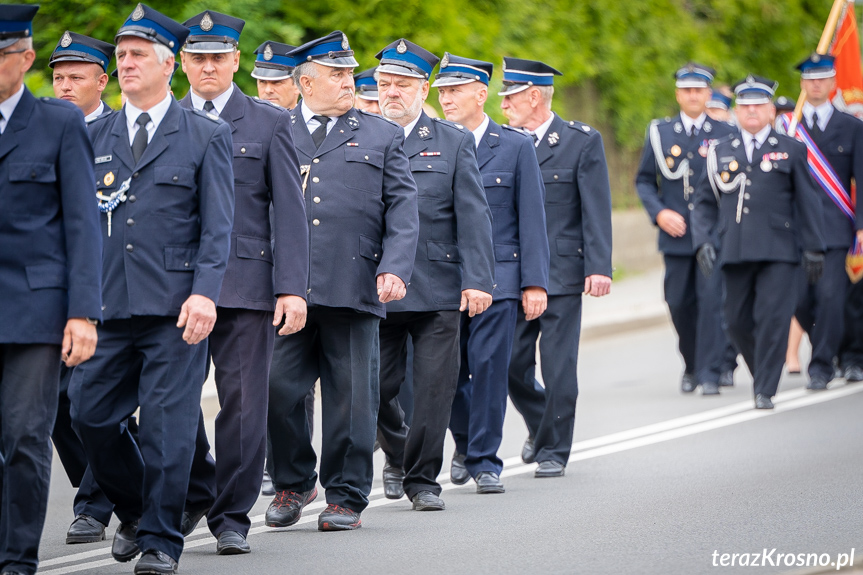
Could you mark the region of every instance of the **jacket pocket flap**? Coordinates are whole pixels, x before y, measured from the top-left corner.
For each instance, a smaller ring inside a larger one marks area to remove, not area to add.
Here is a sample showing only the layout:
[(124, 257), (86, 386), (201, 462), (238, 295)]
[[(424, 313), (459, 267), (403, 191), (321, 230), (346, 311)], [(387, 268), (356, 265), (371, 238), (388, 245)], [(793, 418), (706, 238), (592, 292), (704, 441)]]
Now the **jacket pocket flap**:
[(482, 174), (483, 184), (486, 187), (502, 186), (507, 187), (513, 187), (514, 175), (510, 172), (491, 172)]
[(543, 182), (547, 184), (554, 183), (572, 183), (574, 180), (574, 170), (570, 169), (553, 168), (549, 169), (543, 169), (542, 172)]
[(168, 271), (190, 271), (194, 270), (198, 248), (197, 246), (167, 246), (164, 248), (165, 268)]
[(194, 169), (180, 166), (155, 166), (154, 171), (154, 180), (156, 184), (162, 184), (180, 186), (190, 188), (194, 187)]
[(263, 149), (261, 142), (251, 142), (247, 143), (237, 142), (233, 142), (233, 156), (240, 158), (248, 158), (259, 159), (262, 157)]
[(448, 173), (448, 164), (446, 160), (434, 160), (424, 159), (412, 159), (410, 163), (411, 171), (414, 172), (427, 172)]
[(382, 254), (382, 246), (381, 242), (365, 236), (359, 236), (359, 255), (365, 258), (378, 262), (380, 261)]
[(359, 162), (369, 164), (379, 168), (383, 168), (384, 160), (384, 156), (383, 152), (372, 149), (345, 147), (345, 159), (349, 162)]
[(456, 244), (427, 240), (428, 259), (431, 261), (457, 262), (461, 262), (458, 245)]
[(65, 265), (52, 263), (28, 266), (26, 268), (27, 281), (31, 289), (39, 289), (52, 288), (67, 289), (67, 277)]
[(520, 249), (518, 245), (506, 244), (494, 244), (495, 261), (518, 261), (520, 257)]
[(790, 231), (794, 229), (794, 224), (791, 217), (785, 216), (779, 214), (774, 213), (769, 216), (769, 223), (772, 228), (783, 230)]
[(237, 236), (236, 241), (236, 254), (238, 258), (263, 260), (272, 263), (273, 258), (271, 242), (266, 239), (244, 236)]
[(583, 242), (577, 239), (563, 238), (557, 238), (556, 241), (557, 253), (561, 256), (583, 256)]
[(54, 164), (50, 163), (24, 162), (26, 163), (10, 163), (9, 168), (9, 181), (26, 181), (44, 183), (56, 182), (56, 174)]

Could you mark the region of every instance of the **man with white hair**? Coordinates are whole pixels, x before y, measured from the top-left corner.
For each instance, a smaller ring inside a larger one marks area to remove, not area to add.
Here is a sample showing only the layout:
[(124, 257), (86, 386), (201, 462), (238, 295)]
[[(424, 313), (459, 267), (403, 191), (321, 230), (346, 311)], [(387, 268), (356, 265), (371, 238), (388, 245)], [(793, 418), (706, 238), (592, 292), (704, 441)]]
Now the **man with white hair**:
[[(465, 128), (443, 120), (429, 118), (421, 109), (429, 93), (429, 76), (440, 59), (407, 39), (398, 39), (375, 56), (381, 61), (375, 73), (382, 116), (402, 126), (405, 136), (405, 150), (418, 191), (419, 237), (410, 289), (405, 299), (387, 304), (387, 317), (380, 323), (381, 357), (379, 439), (387, 460), (382, 476), (386, 497), (396, 499), (407, 493), (415, 511), (445, 510), (436, 479), (443, 464), (443, 446), (459, 373), (460, 357), (459, 335), (460, 311), (472, 317), (484, 312), (492, 303), (494, 263), (490, 213), (476, 159), (474, 137)], [(405, 424), (398, 396), (406, 377), (408, 337), (413, 340), (413, 418), (409, 429)], [(395, 421), (380, 421), (388, 417)]]
[(385, 303), (404, 298), (413, 267), (418, 233), (416, 189), (402, 145), (405, 132), (393, 122), (354, 109), (353, 68), (358, 65), (344, 33), (337, 31), (302, 45), (288, 54), (297, 64), (292, 75), (301, 92), (302, 102), (292, 113), (293, 138), (299, 159), (310, 232), (309, 280), (306, 295), (308, 306), (306, 326), (297, 333), (276, 337), (271, 369), (268, 421), (270, 448), (268, 467), (277, 494), (266, 512), (265, 524), (282, 528), (299, 521), (303, 507), (316, 497), (316, 455), (311, 443), (305, 407), (306, 395), (320, 377), (323, 425), (320, 476), (328, 504), (317, 520), (321, 531), (350, 530), (361, 526), (360, 514), (367, 506), (373, 478), (373, 452), (379, 396), (379, 321), (386, 316)]
[[(114, 504), (121, 523), (113, 539), (112, 556), (123, 563), (143, 553), (135, 568), (136, 573), (175, 573), (184, 542), (180, 528), (195, 443), (207, 357), (207, 337), (213, 328), (230, 246), (234, 200), (230, 127), (216, 116), (182, 108), (168, 91), (176, 55), (190, 29), (139, 3), (117, 34), (117, 62), (120, 87), (127, 98), (124, 108), (89, 124), (95, 155), (95, 184), (100, 202), (104, 273), (102, 289), (104, 323), (99, 326), (100, 347), (86, 369), (75, 369), (69, 389), (73, 418), (96, 480)], [(138, 444), (120, 424), (140, 407)], [(138, 381), (126, 374), (141, 359)]]

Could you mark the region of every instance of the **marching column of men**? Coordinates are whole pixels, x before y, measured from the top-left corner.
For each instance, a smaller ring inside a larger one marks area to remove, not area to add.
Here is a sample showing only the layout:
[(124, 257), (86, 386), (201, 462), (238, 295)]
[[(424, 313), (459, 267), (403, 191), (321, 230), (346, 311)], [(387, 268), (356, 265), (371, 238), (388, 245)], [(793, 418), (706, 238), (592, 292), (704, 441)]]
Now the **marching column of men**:
[[(243, 20), (207, 10), (181, 24), (140, 3), (116, 33), (117, 75), (126, 103), (114, 112), (101, 99), (115, 45), (66, 31), (51, 56), (56, 99), (34, 98), (22, 83), (33, 61), (32, 22), (38, 6), (0, 6), (0, 187), (13, 200), (2, 212), (0, 368), (0, 575), (34, 574), (47, 503), (51, 435), (77, 494), (66, 543), (101, 541), (113, 511), (121, 521), (112, 542), (113, 559), (127, 563), (141, 554), (134, 573), (176, 573), (186, 537), (205, 514), (219, 554), (248, 553), (249, 512), (257, 501), (266, 464), (275, 494), (264, 523), (278, 528), (296, 524), (322, 483), (328, 504), (317, 520), (320, 531), (356, 530), (369, 503), (376, 433), (386, 456), (383, 480), (386, 497), (409, 496), (414, 510), (445, 510), (438, 482), (447, 427), (456, 441), (450, 475), (456, 485), (475, 479), (478, 493), (503, 493), (499, 449), (508, 395), (529, 428), (521, 458), (538, 462), (536, 477), (563, 477), (574, 436), (582, 295), (605, 296), (611, 285), (611, 200), (602, 135), (588, 124), (564, 120), (551, 110), (556, 70), (543, 62), (504, 57), (502, 110), (512, 125), (497, 125), (485, 112), (493, 64), (445, 53), (442, 59), (402, 37), (378, 52), (379, 66), (353, 76), (358, 61), (340, 30), (297, 47), (267, 40), (254, 52), (258, 99), (244, 95), (235, 83)], [(780, 377), (790, 319), (795, 314), (813, 342), (809, 389), (826, 389), (837, 354), (854, 380), (855, 333), (841, 329), (845, 294), (854, 301), (842, 264), (857, 229), (848, 192), (863, 163), (863, 126), (831, 105), (833, 59), (815, 54), (799, 65), (807, 100), (795, 139), (773, 130), (775, 82), (752, 75), (735, 85), (737, 130), (706, 115), (714, 70), (691, 62), (675, 73), (680, 117), (651, 123), (636, 183), (639, 195), (657, 227), (666, 264), (665, 293), (685, 364), (682, 389), (712, 395), (731, 380), (738, 349), (754, 375), (755, 407), (770, 409)], [(213, 460), (199, 401), (211, 361), (220, 403)], [(311, 441), (313, 387), (320, 379), (322, 413), (320, 478)], [(179, 51), (192, 90), (178, 103), (168, 91)], [(836, 175), (830, 186), (809, 176), (806, 148)], [(446, 120), (432, 119), (422, 110), (438, 63), (434, 84)], [(398, 392), (412, 379), (413, 399), (403, 406)], [(48, 193), (52, 202), (34, 205), (33, 198)], [(542, 378), (535, 372), (538, 339)]]

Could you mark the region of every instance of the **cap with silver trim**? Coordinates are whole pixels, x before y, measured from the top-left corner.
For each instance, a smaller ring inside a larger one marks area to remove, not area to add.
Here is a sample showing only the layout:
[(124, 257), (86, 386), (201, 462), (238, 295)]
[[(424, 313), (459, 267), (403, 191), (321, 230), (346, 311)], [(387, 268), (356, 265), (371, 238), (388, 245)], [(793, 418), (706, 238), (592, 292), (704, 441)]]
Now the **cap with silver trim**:
[(39, 5), (0, 4), (0, 49), (5, 48), (24, 38), (32, 37), (32, 21), (39, 9)]
[(771, 103), (778, 85), (775, 81), (762, 77), (754, 75), (748, 75), (746, 78), (736, 83), (732, 88), (735, 94), (736, 102), (739, 105), (750, 105)]
[(244, 20), (212, 11), (205, 11), (190, 18), (183, 23), (190, 31), (182, 51), (189, 53), (229, 53), (237, 49), (241, 32), (245, 24)]
[(350, 49), (347, 37), (342, 31), (335, 31), (326, 36), (310, 41), (291, 51), (288, 55), (294, 60), (296, 65), (306, 62), (314, 62), (329, 67), (352, 68), (358, 67), (358, 63), (354, 57), (354, 51)]
[(378, 89), (376, 80), (374, 78), (374, 73), (377, 68), (371, 68), (354, 75), (355, 90), (356, 96), (364, 100), (373, 101), (378, 101)]
[(503, 96), (514, 94), (523, 91), (532, 86), (552, 86), (554, 75), (564, 75), (560, 71), (542, 62), (508, 57), (503, 57), (503, 90), (497, 94)]
[(424, 79), (428, 79), (439, 60), (437, 56), (414, 43), (402, 38), (387, 46), (375, 56), (381, 62), (377, 69), (377, 73), (385, 73)]
[(110, 62), (115, 50), (115, 45), (69, 31), (65, 31), (50, 58), (48, 65), (52, 68), (59, 62), (79, 62), (94, 63), (100, 66), (106, 73)]
[(716, 72), (713, 68), (693, 62), (689, 62), (675, 72), (675, 86), (678, 88), (710, 88), (715, 77)]
[(836, 76), (836, 72), (834, 64), (835, 60), (833, 56), (814, 53), (798, 64), (795, 68), (801, 72), (801, 78), (806, 80), (830, 78)]
[(119, 42), (119, 39), (125, 36), (135, 36), (152, 42), (161, 44), (169, 48), (175, 56), (185, 41), (189, 33), (189, 29), (146, 5), (139, 3), (115, 36), (115, 42)]
[(493, 63), (457, 56), (446, 51), (440, 62), (439, 72), (435, 77), (434, 87), (462, 85), (475, 81), (488, 85), (494, 68)]

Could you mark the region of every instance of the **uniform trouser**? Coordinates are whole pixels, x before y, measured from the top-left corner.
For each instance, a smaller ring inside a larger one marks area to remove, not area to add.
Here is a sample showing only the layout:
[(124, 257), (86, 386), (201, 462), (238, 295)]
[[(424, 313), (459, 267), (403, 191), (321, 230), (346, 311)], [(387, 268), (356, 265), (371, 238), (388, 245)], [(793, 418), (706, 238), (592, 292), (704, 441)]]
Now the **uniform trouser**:
[(114, 506), (98, 485), (89, 467), (81, 441), (73, 429), (70, 413), (71, 404), (68, 395), (68, 387), (74, 370), (61, 364), (58, 409), (52, 435), (52, 439), (59, 458), (73, 487), (78, 488), (73, 503), (74, 515), (87, 515), (108, 526)]
[[(135, 316), (129, 319), (107, 320), (98, 329), (99, 342), (94, 357), (75, 369), (69, 391), (73, 424), (82, 440), (93, 475), (115, 507), (115, 513), (122, 523), (138, 521), (137, 544), (142, 551), (159, 550), (178, 561), (185, 542), (180, 530), (200, 413), (201, 391), (206, 372), (207, 344), (189, 345), (182, 339), (183, 328), (176, 328), (176, 317)], [(121, 425), (139, 406), (141, 411), (137, 444), (129, 430)], [(142, 362), (139, 378), (127, 377), (128, 368), (140, 358)]]
[[(406, 344), (405, 374), (398, 393), (395, 399), (385, 403), (382, 401), (379, 408), (377, 426), (377, 440), (381, 445), (395, 435), (406, 433), (406, 429), (411, 426), (414, 406), (413, 377), (413, 344), (409, 333)], [(388, 463), (390, 460), (389, 455), (387, 455)]]
[(785, 359), (790, 321), (797, 301), (797, 282), (799, 270), (797, 264), (782, 262), (753, 262), (737, 264), (726, 264), (721, 269), (726, 283), (727, 295), (724, 308), (732, 341), (743, 356), (754, 378), (754, 393), (773, 397), (776, 393)]
[(799, 274), (798, 288), (800, 296), (798, 300), (795, 315), (802, 328), (808, 333), (812, 348), (812, 355), (808, 369), (809, 377), (821, 377), (831, 380), (834, 374), (833, 359), (838, 353), (843, 334), (846, 297), (850, 281), (845, 270), (845, 260), (847, 249), (828, 249), (825, 255), (823, 275), (815, 285), (809, 284), (802, 269)]
[[(519, 312), (509, 370), (509, 395), (515, 407), (524, 418), (530, 434), (534, 439), (536, 461), (555, 461), (566, 465), (571, 451), (578, 393), (577, 364), (580, 335), (582, 302), (581, 294), (549, 296), (547, 309), (538, 319), (526, 321), (523, 314)], [(541, 386), (535, 377), (536, 361), (536, 344), (539, 337), (542, 376), (545, 387)]]
[(465, 466), (474, 479), (481, 472), (493, 472), (499, 474), (502, 470), (503, 464), (497, 453), (501, 442), (507, 397), (507, 373), (512, 350), (519, 300), (497, 300), (480, 315), (469, 318), (467, 312), (462, 312), (460, 333), (461, 363), (456, 393), (453, 403), (449, 427), (452, 432), (458, 452), (465, 455)]
[(38, 551), (47, 509), (52, 457), (50, 435), (57, 409), (60, 356), (60, 346), (43, 344), (0, 344), (0, 571), (15, 571), (30, 575), (36, 572), (38, 561)]
[(409, 335), (413, 342), (413, 373), (414, 417), (410, 427), (403, 423), (393, 434), (389, 428), (378, 427), (381, 446), (390, 464), (405, 469), (404, 489), (410, 499), (421, 491), (429, 491), (439, 496), (441, 488), (436, 479), (442, 468), (444, 443), (459, 374), (460, 352), (459, 339), (460, 311), (429, 311), (425, 312), (390, 312), (380, 325), (380, 406), (392, 405), (401, 413), (399, 394), (407, 372), (407, 341)]
[(314, 488), (317, 478), (315, 471), (316, 457), (311, 441), (305, 409), (305, 397), (319, 377), (321, 382), (322, 426), (321, 483), (326, 490), (326, 502), (360, 512), (366, 508), (373, 479), (373, 453), (379, 397), (379, 317), (345, 308), (310, 306), (305, 327), (294, 335), (276, 336), (269, 383), (268, 436), (270, 447), (269, 471), (276, 489), (303, 492)]
[(854, 366), (863, 368), (863, 281), (850, 285), (845, 303), (844, 316), (844, 331), (840, 351), (840, 363), (845, 368)]
[(729, 343), (722, 327), (722, 274), (713, 274), (708, 279), (701, 273), (694, 255), (674, 255), (664, 254), (665, 270), (664, 289), (665, 297), (679, 341), (679, 349), (684, 361), (686, 373), (694, 374), (698, 383), (718, 383)]
[(272, 312), (218, 307), (218, 320), (208, 339), (209, 351), (215, 370), (215, 381), (221, 408), (215, 422), (216, 460), (209, 456), (210, 445), (206, 433), (202, 411), (199, 420), (195, 451), (186, 503), (187, 509), (210, 508), (207, 518), (209, 529), (216, 536), (227, 530), (247, 535), (251, 525), (248, 513), (258, 500), (266, 454), (267, 412), (269, 372), (275, 333), (272, 323)]

